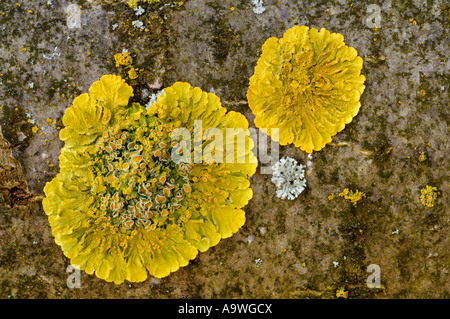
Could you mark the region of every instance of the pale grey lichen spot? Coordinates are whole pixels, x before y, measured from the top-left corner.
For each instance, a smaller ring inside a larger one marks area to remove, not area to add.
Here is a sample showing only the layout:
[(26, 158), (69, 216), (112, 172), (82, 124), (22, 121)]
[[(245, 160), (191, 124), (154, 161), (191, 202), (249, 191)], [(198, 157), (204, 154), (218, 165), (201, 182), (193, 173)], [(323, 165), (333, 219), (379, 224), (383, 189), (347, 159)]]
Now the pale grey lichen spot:
[(145, 13), (145, 9), (140, 6), (139, 6), (134, 9), (135, 13), (136, 16), (140, 16), (144, 14)]
[(292, 200), (298, 197), (298, 196), (306, 187), (305, 172), (304, 170), (305, 166), (299, 163), (293, 158), (285, 156), (272, 166), (271, 169), (273, 170), (272, 181), (277, 187), (276, 194), (278, 198), (282, 199), (286, 199)]
[(142, 30), (146, 27), (144, 27), (144, 23), (142, 21), (138, 20), (134, 20), (133, 22), (132, 20), (132, 26), (137, 29), (138, 29), (138, 28)]
[(266, 9), (267, 8), (263, 6), (263, 1), (261, 0), (251, 0), (253, 6), (252, 9), (255, 14), (259, 14), (263, 13)]

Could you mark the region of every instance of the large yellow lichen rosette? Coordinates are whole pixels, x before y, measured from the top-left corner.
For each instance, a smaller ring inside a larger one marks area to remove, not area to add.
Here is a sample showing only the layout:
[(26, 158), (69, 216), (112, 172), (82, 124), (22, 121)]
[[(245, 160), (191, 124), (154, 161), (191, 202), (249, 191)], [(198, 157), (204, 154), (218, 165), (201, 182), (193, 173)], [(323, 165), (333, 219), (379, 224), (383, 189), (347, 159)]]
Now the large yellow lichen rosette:
[[(364, 90), (365, 77), (360, 74), (363, 65), (363, 61), (354, 48), (345, 45), (343, 35), (336, 33), (331, 33), (323, 28), (319, 30), (305, 26), (295, 26), (285, 32), (282, 38), (269, 38), (262, 47), (262, 53), (256, 65), (254, 74), (250, 79), (250, 83), (247, 95), (249, 106), (255, 116), (255, 125), (261, 129), (274, 128), (279, 128), (279, 136), (271, 136), (283, 145), (292, 143), (296, 146), (309, 153), (320, 150), (332, 140), (332, 136), (344, 129), (345, 125), (351, 122), (360, 109), (360, 104), (359, 100)], [(268, 130), (269, 136), (272, 130)]]
[[(248, 124), (244, 116), (235, 112), (226, 113), (217, 96), (192, 87), (186, 83), (176, 83), (167, 89), (148, 110), (137, 103), (128, 103), (134, 92), (119, 76), (105, 75), (91, 86), (90, 91), (77, 97), (66, 111), (63, 118), (64, 129), (60, 131), (60, 137), (65, 143), (60, 156), (60, 173), (44, 187), (45, 196), (43, 203), (56, 242), (74, 266), (98, 277), (119, 284), (127, 280), (133, 282), (143, 281), (149, 275), (161, 278), (188, 264), (196, 255), (236, 232), (245, 223), (245, 214), (242, 209), (253, 196), (247, 176), (255, 173), (256, 163), (250, 150), (243, 155), (250, 160), (246, 163), (230, 163), (210, 162), (193, 163), (172, 161), (171, 153), (180, 151), (180, 142), (172, 139), (174, 130), (184, 127), (193, 132), (193, 120), (202, 120), (204, 130), (213, 126), (222, 130), (229, 128), (247, 128)], [(208, 144), (208, 140), (201, 139), (202, 146)], [(251, 147), (252, 141), (246, 136), (246, 142)]]

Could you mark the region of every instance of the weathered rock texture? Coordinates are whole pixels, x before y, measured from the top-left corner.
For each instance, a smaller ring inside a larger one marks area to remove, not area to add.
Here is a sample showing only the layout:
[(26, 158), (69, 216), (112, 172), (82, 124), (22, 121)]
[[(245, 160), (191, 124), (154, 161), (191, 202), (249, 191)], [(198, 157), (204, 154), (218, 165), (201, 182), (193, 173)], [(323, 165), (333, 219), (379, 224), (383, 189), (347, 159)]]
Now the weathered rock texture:
[[(84, 1), (0, 0), (0, 121), (4, 138), (0, 138), (0, 298), (335, 298), (337, 288), (345, 287), (349, 298), (448, 298), (450, 289), (448, 237), (449, 229), (448, 126), (449, 120), (448, 3), (441, 0), (323, 1), (264, 0), (265, 12), (254, 14), (252, 1), (167, 1), (143, 6), (147, 12), (138, 17), (123, 1), (112, 4)], [(62, 115), (73, 99), (104, 74), (111, 73), (127, 77), (127, 69), (115, 66), (113, 55), (126, 49), (134, 55), (133, 66), (142, 70), (138, 78), (126, 81), (135, 88), (135, 100), (146, 104), (149, 95), (177, 81), (186, 81), (218, 95), (226, 108), (244, 113), (253, 127), (253, 116), (246, 102), (246, 91), (263, 43), (269, 36), (281, 37), (285, 30), (297, 24), (343, 33), (347, 45), (354, 47), (364, 60), (363, 73), (367, 79), (360, 112), (346, 128), (335, 136), (332, 143), (310, 157), (293, 146), (280, 147), (280, 154), (294, 157), (307, 166), (307, 189), (294, 201), (277, 199), (270, 175), (257, 173), (250, 180), (255, 195), (246, 208), (247, 221), (238, 233), (199, 256), (187, 266), (165, 278), (117, 286), (81, 272), (81, 288), (67, 288), (69, 262), (55, 243), (40, 201), (44, 184), (58, 173), (58, 155), (63, 144), (58, 137)], [(427, 185), (436, 186), (440, 193), (434, 207), (424, 207), (419, 200), (420, 192)], [(330, 200), (327, 195), (337, 194), (347, 187), (365, 192), (367, 196), (355, 205), (338, 196)], [(369, 264), (380, 266), (382, 287), (374, 290), (366, 285)], [(147, 30), (137, 30), (131, 23), (141, 20)], [(423, 151), (426, 159), (418, 160)]]

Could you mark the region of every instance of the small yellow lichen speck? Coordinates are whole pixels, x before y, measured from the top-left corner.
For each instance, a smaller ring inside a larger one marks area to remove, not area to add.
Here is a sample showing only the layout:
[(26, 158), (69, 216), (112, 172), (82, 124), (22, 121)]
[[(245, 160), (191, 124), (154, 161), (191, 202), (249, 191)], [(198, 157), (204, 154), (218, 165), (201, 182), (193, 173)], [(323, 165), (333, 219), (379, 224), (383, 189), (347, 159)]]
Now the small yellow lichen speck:
[(135, 9), (137, 7), (138, 3), (138, 1), (136, 0), (131, 0), (127, 2), (127, 3), (130, 8)]
[(425, 153), (426, 152), (421, 152), (420, 156), (418, 158), (419, 161), (421, 162), (425, 161), (427, 157)]
[(336, 297), (341, 298), (347, 298), (348, 296), (348, 292), (347, 290), (346, 292), (344, 287), (339, 288), (336, 292)]

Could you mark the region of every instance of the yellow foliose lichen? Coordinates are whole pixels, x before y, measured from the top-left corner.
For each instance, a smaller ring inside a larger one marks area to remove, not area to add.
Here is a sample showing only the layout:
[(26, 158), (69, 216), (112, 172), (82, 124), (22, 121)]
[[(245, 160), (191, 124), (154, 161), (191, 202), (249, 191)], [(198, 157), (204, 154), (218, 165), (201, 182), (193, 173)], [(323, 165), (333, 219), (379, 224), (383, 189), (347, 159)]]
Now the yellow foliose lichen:
[(323, 28), (319, 30), (305, 26), (295, 26), (285, 32), (282, 38), (269, 38), (262, 47), (262, 53), (256, 65), (254, 74), (251, 78), (247, 95), (249, 106), (255, 116), (255, 125), (260, 128), (279, 128), (279, 134), (271, 137), (282, 145), (291, 143), (309, 153), (320, 150), (332, 140), (332, 136), (343, 130), (346, 124), (350, 123), (359, 111), (361, 104), (359, 100), (365, 88), (364, 84), (365, 76), (360, 74), (363, 65), (363, 61), (354, 48), (345, 45), (343, 35), (336, 33), (331, 33)]
[[(211, 161), (175, 161), (173, 154), (187, 148), (189, 156), (196, 151), (189, 148), (191, 136), (197, 137), (209, 129), (217, 129), (214, 133), (224, 132), (228, 129), (241, 129), (248, 134), (248, 123), (243, 115), (232, 111), (228, 113), (215, 95), (179, 82), (165, 89), (148, 110), (138, 103), (129, 103), (134, 91), (119, 76), (105, 75), (91, 86), (90, 90), (76, 98), (63, 116), (64, 127), (59, 133), (65, 144), (60, 154), (60, 173), (44, 187), (45, 196), (43, 203), (56, 242), (73, 265), (89, 274), (94, 274), (101, 279), (119, 284), (125, 281), (140, 282), (151, 276), (161, 278), (188, 264), (197, 255), (238, 231), (245, 221), (244, 207), (253, 196), (248, 177), (255, 173), (257, 162), (250, 150), (253, 142), (247, 134), (242, 143), (249, 146), (243, 154), (238, 154), (240, 141), (215, 143), (215, 153), (232, 144), (234, 159), (243, 157), (254, 160), (243, 163), (237, 162)], [(182, 141), (173, 138), (178, 127), (184, 135)], [(201, 138), (201, 147), (206, 149), (211, 140)], [(197, 132), (199, 120), (203, 127)]]

